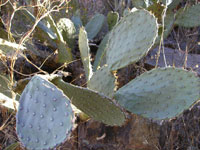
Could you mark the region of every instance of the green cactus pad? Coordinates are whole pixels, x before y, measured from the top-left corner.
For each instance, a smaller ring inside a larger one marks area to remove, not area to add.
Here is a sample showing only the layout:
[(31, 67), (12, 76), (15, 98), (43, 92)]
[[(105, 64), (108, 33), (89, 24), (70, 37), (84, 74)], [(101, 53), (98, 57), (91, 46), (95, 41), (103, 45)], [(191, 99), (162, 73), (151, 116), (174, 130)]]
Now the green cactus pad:
[(96, 37), (96, 36), (100, 31), (103, 26), (105, 17), (103, 17), (105, 16), (101, 14), (97, 14), (95, 15), (94, 15), (90, 21), (86, 24), (85, 29), (87, 31), (88, 35), (88, 39), (91, 40)]
[(89, 81), (87, 85), (89, 89), (91, 89), (99, 92), (102, 93), (107, 96), (111, 98), (113, 96), (115, 85), (115, 78), (109, 70), (110, 69), (106, 66), (104, 66), (98, 70), (94, 73), (92, 77)]
[(58, 52), (58, 56), (56, 60), (57, 63), (66, 63), (66, 62), (68, 63), (72, 61), (72, 57), (71, 48), (70, 49), (67, 42), (67, 46), (66, 43), (64, 41), (62, 34), (58, 28), (55, 22), (54, 23), (54, 19), (50, 16), (52, 15), (48, 15), (47, 19), (49, 24), (50, 24), (50, 26), (52, 30), (52, 31), (56, 33), (57, 39), (54, 40), (57, 46)]
[(79, 38), (79, 48), (81, 55), (81, 57), (83, 64), (86, 75), (87, 80), (89, 80), (91, 77), (93, 73), (92, 70), (92, 68), (90, 60), (90, 50), (88, 42), (87, 33), (84, 28), (83, 26), (81, 29), (80, 27)]
[[(39, 21), (36, 27), (36, 29), (33, 36), (38, 39), (41, 41), (39, 42), (44, 42), (48, 41), (48, 45), (49, 43), (53, 48), (57, 48), (57, 46), (54, 40), (58, 39), (57, 38), (56, 34), (49, 28), (45, 25), (43, 21)], [(26, 16), (27, 20), (31, 22), (29, 23), (32, 23), (32, 25), (38, 20), (26, 9), (20, 9), (18, 12), (21, 14), (19, 15)]]
[(18, 136), (20, 140), (25, 147), (29, 149), (48, 149), (53, 148), (62, 142), (66, 139), (70, 137), (71, 132), (74, 126), (74, 114), (72, 110), (70, 101), (56, 86), (51, 83), (42, 76), (38, 75), (33, 77), (24, 90), (20, 98), (20, 103), (16, 118), (17, 120), (16, 127)]
[(77, 10), (72, 17), (71, 20), (73, 22), (76, 29), (76, 34), (80, 33), (79, 32), (79, 30), (82, 25), (82, 23), (80, 15), (80, 10)]
[(67, 83), (60, 79), (55, 79), (50, 82), (52, 82), (58, 87), (63, 90), (64, 93), (71, 99), (72, 103), (73, 104), (79, 109), (85, 113), (89, 116), (93, 118), (94, 120), (102, 122), (108, 125), (115, 126), (119, 126), (123, 124), (125, 120), (125, 116), (119, 107), (109, 98), (99, 93), (89, 89), (72, 85), (72, 84)]
[(116, 70), (124, 67), (132, 63), (136, 62), (144, 56), (149, 50), (153, 44), (157, 35), (158, 26), (157, 23), (156, 18), (147, 11), (143, 10), (134, 10), (136, 11), (132, 11), (127, 15), (121, 19), (118, 23), (113, 29), (109, 36), (109, 41), (107, 47), (108, 51), (106, 53), (106, 60), (111, 70)]
[(119, 14), (116, 12), (110, 11), (107, 15), (107, 21), (109, 29), (109, 30), (113, 30), (111, 29), (115, 26), (119, 19)]
[(187, 71), (182, 69), (174, 68), (157, 68), (159, 69), (154, 69), (141, 75), (137, 77), (126, 85), (118, 90), (115, 94), (114, 97), (122, 106), (131, 112), (135, 114), (141, 115), (145, 117), (156, 119), (165, 119), (174, 117), (178, 115), (188, 108), (197, 101), (200, 97), (199, 93), (200, 89), (200, 79), (192, 72)]
[(179, 9), (178, 14), (177, 12), (177, 17), (175, 23), (176, 25), (186, 27), (193, 27), (200, 26), (200, 12), (199, 14), (200, 10), (200, 4), (196, 4), (196, 5), (189, 7), (188, 7), (185, 9)]
[(58, 21), (57, 25), (58, 29), (61, 33), (63, 37), (64, 40), (71, 49), (73, 49), (75, 45), (75, 39), (76, 29), (73, 23), (70, 19), (66, 18), (62, 18)]
[[(39, 21), (36, 27), (38, 28), (40, 32), (46, 35), (49, 35), (47, 36), (54, 40), (55, 39), (57, 39), (57, 35), (56, 37), (55, 33), (51, 32), (53, 31), (47, 27), (46, 26), (42, 21)], [(36, 22), (36, 18), (27, 10), (23, 9), (24, 10), (20, 10), (20, 12), (21, 14), (26, 16), (32, 23), (35, 23)]]
[(95, 55), (95, 60), (93, 66), (93, 71), (95, 71), (100, 67), (106, 64), (106, 46), (108, 42), (109, 37), (109, 33), (107, 33), (104, 37), (100, 44), (98, 49), (97, 52), (96, 57)]
[(139, 8), (146, 8), (147, 6), (145, 0), (132, 0), (132, 3), (134, 7)]

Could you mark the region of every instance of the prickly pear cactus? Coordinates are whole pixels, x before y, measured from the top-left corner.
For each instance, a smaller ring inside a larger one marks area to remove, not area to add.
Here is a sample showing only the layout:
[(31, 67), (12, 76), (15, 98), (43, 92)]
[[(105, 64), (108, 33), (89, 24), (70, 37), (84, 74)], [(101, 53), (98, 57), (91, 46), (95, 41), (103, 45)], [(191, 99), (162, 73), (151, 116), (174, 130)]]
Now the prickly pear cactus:
[(81, 54), (81, 58), (83, 63), (84, 68), (87, 80), (88, 81), (91, 77), (93, 73), (92, 70), (92, 68), (90, 60), (90, 50), (88, 42), (87, 33), (84, 28), (83, 26), (81, 29), (80, 27), (79, 36), (79, 49)]
[(188, 7), (184, 9), (179, 9), (178, 14), (177, 12), (177, 17), (175, 23), (176, 25), (186, 27), (195, 27), (200, 25), (200, 20), (199, 22), (200, 14), (200, 4), (196, 4), (196, 5)]
[(83, 112), (92, 118), (97, 121), (99, 121), (108, 125), (115, 126), (119, 126), (123, 124), (125, 120), (125, 118), (124, 114), (120, 108), (109, 98), (99, 93), (89, 89), (72, 85), (63, 81), (64, 80), (59, 79), (55, 79), (50, 82), (52, 82), (58, 87), (63, 90), (63, 91), (71, 100), (74, 105)]
[[(57, 37), (55, 33), (53, 33), (53, 31), (46, 26), (41, 20), (37, 25), (36, 27), (39, 31), (41, 33), (36, 33), (38, 34), (42, 34), (43, 36), (47, 38), (51, 38), (53, 40), (57, 39)], [(19, 13), (20, 11), (21, 15), (25, 15), (30, 22), (34, 23), (36, 22), (36, 18), (27, 10), (20, 10)]]
[(103, 66), (103, 67), (96, 71), (93, 75), (89, 81), (87, 85), (88, 88), (99, 92), (102, 93), (107, 96), (111, 98), (113, 96), (115, 85), (115, 78), (109, 70), (110, 69), (106, 66)]
[(124, 67), (132, 63), (136, 62), (144, 56), (149, 50), (153, 44), (157, 35), (158, 25), (155, 17), (147, 11), (143, 10), (136, 10), (131, 12), (119, 21), (118, 23), (113, 29), (109, 36), (109, 41), (107, 47), (108, 51), (106, 53), (107, 57), (106, 58), (107, 63), (109, 66), (111, 70), (116, 70)]
[(105, 64), (106, 64), (106, 46), (108, 42), (109, 37), (109, 33), (107, 33), (104, 37), (100, 44), (96, 54), (95, 59), (93, 66), (93, 71), (95, 72), (97, 69)]
[(178, 115), (188, 108), (197, 101), (200, 97), (199, 93), (200, 89), (200, 79), (192, 72), (187, 71), (182, 69), (172, 68), (158, 68), (145, 73), (133, 80), (123, 87), (118, 90), (114, 96), (114, 97), (121, 105), (132, 113), (141, 115), (145, 117), (156, 119), (165, 119), (174, 117)]
[(88, 39), (91, 40), (96, 37), (96, 36), (100, 31), (103, 26), (105, 17), (103, 17), (105, 16), (101, 14), (97, 14), (93, 16), (90, 21), (86, 24), (85, 29), (87, 31), (88, 35)]
[(74, 125), (74, 114), (72, 110), (70, 101), (56, 86), (49, 82), (43, 77), (39, 75), (33, 77), (24, 90), (20, 98), (20, 104), (19, 109), (17, 115), (17, 121), (16, 125), (18, 137), (24, 146), (29, 149), (49, 149), (55, 147), (66, 139), (69, 138)]
[(67, 45), (72, 49), (74, 48), (75, 42), (76, 29), (73, 23), (70, 19), (66, 18), (62, 18), (58, 21), (57, 26), (63, 37), (64, 41), (66, 41)]
[(132, 0), (132, 3), (134, 7), (139, 8), (146, 8), (147, 7), (147, 3), (146, 5), (145, 0)]
[(80, 33), (79, 32), (79, 30), (82, 25), (81, 16), (80, 18), (81, 14), (80, 16), (80, 10), (77, 10), (72, 17), (71, 20), (73, 22), (76, 29), (76, 34)]
[(107, 15), (107, 21), (109, 29), (109, 30), (113, 30), (111, 29), (115, 26), (119, 19), (119, 14), (116, 12), (110, 11)]
[(70, 62), (72, 61), (72, 57), (71, 48), (69, 48), (69, 45), (65, 43), (62, 35), (56, 24), (54, 20), (51, 16), (52, 15), (48, 15), (47, 19), (49, 24), (50, 24), (50, 26), (52, 30), (52, 31), (56, 33), (57, 39), (54, 40), (57, 46), (58, 52), (58, 57), (54, 60), (58, 63), (63, 63)]

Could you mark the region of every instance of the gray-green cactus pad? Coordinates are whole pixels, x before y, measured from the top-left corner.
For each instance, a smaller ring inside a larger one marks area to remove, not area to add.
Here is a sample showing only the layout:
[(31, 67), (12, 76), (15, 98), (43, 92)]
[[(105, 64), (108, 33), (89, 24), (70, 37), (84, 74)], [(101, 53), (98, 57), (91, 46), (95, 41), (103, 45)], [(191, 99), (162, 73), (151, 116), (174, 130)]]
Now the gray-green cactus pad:
[(88, 42), (87, 33), (84, 28), (83, 26), (81, 29), (80, 27), (79, 36), (79, 42), (78, 40), (79, 45), (79, 49), (81, 54), (81, 58), (83, 63), (84, 68), (87, 80), (89, 80), (91, 77), (93, 73), (92, 71), (92, 67), (90, 61), (90, 50)]
[(62, 18), (58, 21), (57, 26), (63, 37), (64, 41), (66, 41), (67, 45), (72, 49), (74, 48), (75, 44), (76, 29), (73, 22), (70, 19), (66, 18)]
[(132, 63), (136, 62), (144, 56), (149, 50), (154, 42), (157, 35), (158, 25), (155, 17), (147, 11), (143, 10), (136, 10), (131, 12), (119, 21), (119, 22), (113, 29), (109, 36), (108, 49), (109, 50), (105, 53), (107, 54), (106, 61), (107, 59), (107, 64), (109, 65), (111, 70), (116, 70), (124, 67)]
[(71, 20), (73, 22), (76, 29), (76, 34), (78, 34), (79, 30), (82, 25), (81, 17), (80, 12), (80, 10), (77, 10), (72, 17)]
[(104, 37), (100, 44), (96, 54), (95, 59), (93, 66), (93, 70), (94, 72), (100, 67), (101, 67), (106, 64), (106, 46), (108, 42), (109, 36), (109, 31)]
[(174, 117), (178, 115), (188, 108), (197, 101), (200, 97), (199, 93), (200, 89), (200, 79), (192, 72), (187, 71), (182, 69), (168, 68), (161, 68), (157, 69), (154, 69), (139, 76), (120, 89), (115, 93), (114, 97), (121, 105), (132, 113), (141, 115), (145, 117), (156, 119), (165, 119)]
[(62, 142), (67, 138), (69, 138), (74, 125), (74, 114), (72, 110), (70, 101), (68, 99), (57, 87), (41, 76), (34, 76), (28, 84), (24, 90), (20, 98), (20, 104), (19, 109), (17, 115), (17, 121), (16, 125), (17, 131), (18, 136), (23, 145), (29, 149), (48, 149), (52, 148), (56, 146)]
[(89, 89), (81, 87), (75, 86), (71, 84), (65, 82), (60, 79), (55, 79), (51, 81), (58, 87), (63, 90), (63, 91), (71, 100), (74, 105), (79, 109), (94, 119), (94, 120), (102, 122), (108, 125), (115, 126), (119, 125), (118, 126), (123, 124), (125, 120), (125, 116), (124, 114), (118, 106), (109, 98), (99, 93)]
[(193, 27), (200, 26), (200, 4), (195, 5), (190, 7), (185, 8), (187, 9), (180, 9), (177, 14), (177, 17), (175, 23), (176, 25), (186, 27)]
[(147, 6), (146, 1), (144, 0), (132, 0), (132, 3), (134, 7), (139, 8), (146, 8)]
[(109, 70), (110, 69), (106, 66), (104, 66), (98, 70), (94, 73), (92, 77), (89, 81), (87, 85), (89, 89), (91, 89), (99, 92), (104, 94), (105, 95), (109, 97), (112, 97), (114, 92), (115, 84), (115, 78)]
[(105, 17), (103, 17), (105, 16), (101, 14), (97, 14), (93, 16), (90, 21), (86, 24), (85, 29), (87, 31), (88, 35), (88, 39), (91, 40), (97, 36), (97, 35), (100, 31), (103, 26)]

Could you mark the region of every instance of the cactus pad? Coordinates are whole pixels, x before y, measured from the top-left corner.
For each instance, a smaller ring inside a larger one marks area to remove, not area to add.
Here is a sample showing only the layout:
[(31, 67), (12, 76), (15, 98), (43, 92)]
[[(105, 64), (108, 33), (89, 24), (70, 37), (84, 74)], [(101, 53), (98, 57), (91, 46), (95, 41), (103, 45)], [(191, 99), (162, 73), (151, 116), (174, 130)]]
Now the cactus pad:
[(107, 56), (106, 55), (107, 64), (111, 67), (108, 67), (112, 70), (116, 70), (124, 67), (132, 63), (136, 62), (144, 56), (149, 50), (153, 44), (157, 35), (158, 26), (157, 23), (156, 18), (147, 11), (143, 10), (134, 10), (136, 11), (132, 11), (118, 22), (118, 23), (113, 29), (109, 36), (109, 41), (107, 47), (108, 51), (106, 52)]
[(58, 87), (63, 90), (64, 93), (71, 99), (72, 103), (73, 104), (79, 109), (85, 113), (89, 116), (93, 118), (94, 120), (102, 122), (108, 125), (115, 126), (119, 126), (123, 124), (125, 120), (125, 117), (123, 113), (119, 107), (109, 98), (92, 90), (86, 88), (75, 86), (71, 84), (65, 82), (60, 79), (55, 79), (50, 82), (52, 82)]
[(88, 42), (87, 33), (84, 28), (83, 26), (81, 29), (80, 27), (79, 36), (79, 49), (81, 54), (81, 58), (83, 63), (84, 68), (87, 79), (88, 80), (90, 79), (93, 73), (92, 71), (92, 67), (90, 61), (90, 50)]
[(165, 119), (174, 117), (178, 115), (188, 108), (197, 101), (200, 97), (199, 93), (200, 89), (200, 79), (192, 72), (187, 71), (182, 69), (174, 68), (157, 68), (159, 69), (154, 69), (141, 75), (141, 76), (137, 77), (126, 85), (118, 90), (115, 94), (114, 97), (121, 105), (132, 113), (141, 115), (145, 117), (156, 119)]
[(75, 39), (76, 29), (73, 23), (70, 19), (66, 18), (62, 18), (58, 21), (57, 26), (63, 37), (64, 41), (66, 41), (67, 45), (72, 49), (74, 48), (75, 44)]
[(106, 64), (106, 46), (108, 42), (109, 34), (108, 32), (104, 37), (100, 44), (96, 54), (95, 59), (93, 66), (93, 70), (94, 72), (100, 67)]
[(54, 85), (47, 80), (43, 77), (39, 75), (33, 77), (24, 90), (20, 98), (20, 104), (19, 109), (17, 115), (17, 124), (16, 122), (17, 133), (20, 140), (28, 149), (48, 149), (52, 148), (56, 146), (62, 142), (70, 136), (74, 123), (74, 114), (71, 107), (71, 104), (67, 97), (63, 95), (63, 93)]
[(93, 75), (89, 81), (87, 85), (88, 88), (99, 92), (104, 94), (105, 95), (109, 97), (112, 97), (114, 92), (115, 84), (115, 78), (109, 70), (110, 69), (106, 66), (103, 66), (103, 67), (96, 71)]
[(177, 17), (175, 23), (176, 25), (186, 27), (193, 27), (200, 26), (200, 20), (199, 22), (200, 16), (200, 4), (196, 4), (196, 5), (188, 7), (185, 9), (179, 9), (178, 14), (177, 12)]
[(132, 0), (132, 3), (134, 7), (139, 8), (146, 8), (147, 6), (146, 2), (144, 1), (146, 0)]
[(115, 26), (119, 19), (119, 14), (116, 12), (110, 11), (109, 13), (108, 11), (107, 17), (107, 21), (109, 29), (110, 30)]
[(105, 17), (103, 17), (105, 16), (101, 14), (97, 14), (93, 16), (90, 21), (86, 24), (85, 29), (87, 31), (88, 35), (88, 39), (91, 40), (96, 37), (96, 36), (100, 31), (103, 26)]
[(82, 25), (82, 23), (80, 15), (80, 10), (77, 10), (72, 17), (71, 20), (73, 22), (76, 29), (76, 34), (80, 33), (79, 32), (79, 30)]

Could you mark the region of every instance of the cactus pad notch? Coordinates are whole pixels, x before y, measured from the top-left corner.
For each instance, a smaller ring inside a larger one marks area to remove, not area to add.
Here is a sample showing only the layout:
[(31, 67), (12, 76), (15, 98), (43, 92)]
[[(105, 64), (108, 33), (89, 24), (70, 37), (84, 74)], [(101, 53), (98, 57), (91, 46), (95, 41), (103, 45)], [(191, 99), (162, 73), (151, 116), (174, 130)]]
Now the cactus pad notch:
[(132, 11), (118, 22), (113, 29), (109, 36), (109, 41), (107, 47), (108, 51), (106, 53), (106, 57), (107, 63), (109, 66), (110, 70), (116, 70), (124, 67), (132, 63), (134, 63), (141, 59), (149, 50), (153, 44), (157, 35), (158, 25), (155, 17), (147, 11), (140, 9), (142, 10), (138, 10)]
[(192, 72), (177, 68), (157, 68), (159, 69), (154, 69), (148, 72), (143, 73), (142, 75), (137, 77), (126, 85), (118, 90), (115, 94), (114, 97), (119, 103), (122, 106), (126, 109), (135, 114), (142, 115), (142, 116), (154, 119), (166, 119), (174, 117), (178, 115), (195, 103), (200, 97), (199, 90), (200, 92), (200, 79)]
[(20, 98), (20, 104), (19, 109), (17, 115), (17, 121), (16, 125), (18, 137), (25, 147), (29, 149), (49, 149), (55, 147), (61, 143), (70, 136), (72, 130), (74, 126), (74, 114), (72, 110), (70, 102), (66, 96), (64, 96), (62, 92), (54, 85), (41, 76), (38, 75), (33, 77), (24, 90)]

